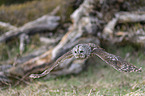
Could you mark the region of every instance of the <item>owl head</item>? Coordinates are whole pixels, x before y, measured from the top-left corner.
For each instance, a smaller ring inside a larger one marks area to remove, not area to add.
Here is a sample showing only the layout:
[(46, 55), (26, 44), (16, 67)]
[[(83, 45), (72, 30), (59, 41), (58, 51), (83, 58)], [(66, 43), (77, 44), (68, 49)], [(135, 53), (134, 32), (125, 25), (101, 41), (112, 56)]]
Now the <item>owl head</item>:
[(72, 52), (75, 57), (75, 58), (80, 59), (84, 59), (90, 56), (91, 52), (91, 47), (86, 44), (79, 44), (75, 46), (72, 50)]

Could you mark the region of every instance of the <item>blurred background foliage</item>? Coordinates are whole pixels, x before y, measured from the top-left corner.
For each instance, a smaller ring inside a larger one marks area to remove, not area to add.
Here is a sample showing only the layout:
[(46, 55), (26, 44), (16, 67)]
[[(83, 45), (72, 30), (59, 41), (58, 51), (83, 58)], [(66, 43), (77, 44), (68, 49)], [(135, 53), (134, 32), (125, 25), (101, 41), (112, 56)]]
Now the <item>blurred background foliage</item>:
[(1, 0), (0, 3), (0, 5), (7, 5), (16, 4), (23, 3), (27, 1), (33, 1), (31, 0)]
[(27, 1), (33, 1), (31, 0), (1, 0), (0, 3), (0, 5), (7, 5), (16, 4), (23, 3)]
[[(64, 19), (61, 20), (69, 20), (65, 18), (68, 17), (69, 19), (69, 16), (72, 12), (73, 8), (71, 3), (75, 2), (74, 1), (74, 0), (69, 1), (65, 0), (34, 0), (36, 1), (28, 0), (1, 0), (0, 3), (1, 7), (0, 5), (0, 21), (7, 22), (8, 22), (13, 25), (17, 26), (21, 26), (26, 23), (35, 19), (36, 19), (41, 16), (45, 14), (47, 14), (51, 12), (52, 10), (58, 6), (64, 7), (60, 9), (63, 9), (59, 11), (57, 15), (63, 16)], [(23, 3), (24, 2), (26, 3)], [(65, 7), (67, 8), (64, 8)], [(66, 15), (63, 15), (64, 14)]]

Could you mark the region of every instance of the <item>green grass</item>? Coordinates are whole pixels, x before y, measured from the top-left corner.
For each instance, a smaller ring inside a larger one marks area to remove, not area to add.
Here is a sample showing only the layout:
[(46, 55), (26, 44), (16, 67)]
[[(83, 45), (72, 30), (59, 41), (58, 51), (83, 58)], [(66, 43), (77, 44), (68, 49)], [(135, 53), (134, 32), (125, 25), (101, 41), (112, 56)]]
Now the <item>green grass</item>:
[(42, 16), (42, 15), (50, 13), (55, 7), (56, 9), (56, 6), (60, 5), (58, 4), (62, 4), (61, 2), (63, 1), (61, 0), (53, 0), (55, 1), (49, 0), (34, 0), (30, 1), (20, 4), (5, 5), (1, 5), (0, 8), (0, 20), (4, 22), (7, 22), (13, 25), (17, 26), (21, 26), (26, 23), (32, 20), (34, 20)]
[[(51, 13), (53, 9), (54, 9), (58, 6), (60, 6), (60, 8), (56, 15), (60, 16), (61, 17), (65, 19), (61, 21), (63, 22), (67, 22), (70, 21), (70, 15), (73, 11), (74, 10), (72, 4), (72, 0), (71, 1), (63, 0), (27, 0), (27, 2), (23, 3), (14, 4), (8, 5), (0, 5), (0, 21), (6, 22), (11, 24), (17, 27), (19, 27), (25, 24), (26, 23), (27, 23), (36, 19), (46, 14), (47, 14)], [(19, 1), (21, 0), (16, 0)]]
[(30, 84), (26, 85), (20, 85), (16, 87), (9, 88), (5, 90), (0, 90), (0, 96), (19, 96), (17, 95), (24, 96), (65, 96), (63, 95), (70, 96), (86, 96), (91, 95), (89, 96), (100, 95), (117, 95), (115, 96), (121, 95), (119, 96), (126, 95), (145, 95), (145, 82), (144, 78), (145, 74), (144, 70), (145, 66), (145, 59), (144, 61), (145, 55), (144, 57), (143, 51), (135, 51), (135, 49), (130, 46), (126, 46), (126, 47), (117, 48), (114, 48), (118, 50), (114, 51), (113, 49), (109, 49), (106, 51), (113, 53), (122, 57), (126, 57), (126, 53), (130, 54), (131, 55), (125, 59), (130, 62), (139, 67), (142, 67), (143, 71), (142, 73), (121, 73), (112, 68), (106, 64), (98, 58), (94, 57), (90, 59), (92, 60), (94, 64), (90, 64), (90, 65), (87, 70), (85, 70), (79, 74), (77, 75), (73, 75), (61, 76), (54, 79), (52, 78), (48, 80), (39, 79), (33, 80)]
[[(1, 43), (0, 46), (1, 46), (0, 51), (0, 63), (1, 65), (1, 61), (9, 60), (13, 60), (18, 57), (19, 57), (20, 53), (19, 46), (19, 41), (16, 37), (13, 41), (12, 39), (11, 42), (5, 43)], [(38, 48), (42, 45), (41, 44), (39, 40), (39, 36), (40, 35), (37, 34), (33, 35), (30, 39), (30, 40), (29, 44), (27, 44), (25, 45), (25, 49), (22, 55), (25, 54), (32, 52), (33, 50)]]

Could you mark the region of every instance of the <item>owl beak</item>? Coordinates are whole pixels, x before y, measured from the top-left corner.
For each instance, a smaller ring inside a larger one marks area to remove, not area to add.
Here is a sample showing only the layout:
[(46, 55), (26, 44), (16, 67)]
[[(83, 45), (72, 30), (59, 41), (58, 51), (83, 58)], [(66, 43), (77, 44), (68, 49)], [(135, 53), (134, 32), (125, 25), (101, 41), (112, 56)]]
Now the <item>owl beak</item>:
[(85, 55), (79, 54), (80, 55), (76, 55), (75, 58), (80, 59), (85, 59)]
[(77, 55), (74, 57), (78, 59), (78, 58), (81, 56)]
[(76, 56), (77, 59), (80, 57)]

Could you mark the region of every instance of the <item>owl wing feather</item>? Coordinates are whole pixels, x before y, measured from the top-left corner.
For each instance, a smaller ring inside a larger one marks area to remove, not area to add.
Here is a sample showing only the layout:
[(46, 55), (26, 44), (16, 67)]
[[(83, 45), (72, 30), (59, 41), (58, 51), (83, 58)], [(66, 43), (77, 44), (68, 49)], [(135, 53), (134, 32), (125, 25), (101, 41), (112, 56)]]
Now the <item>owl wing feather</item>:
[(55, 63), (49, 68), (42, 73), (40, 74), (32, 74), (28, 77), (33, 78), (39, 78), (44, 76), (48, 74), (50, 74), (48, 73), (61, 63), (65, 60), (73, 57), (73, 55), (71, 51), (69, 51), (57, 59)]
[(117, 70), (121, 72), (141, 72), (141, 68), (137, 68), (137, 67), (131, 64), (126, 61), (124, 61), (121, 57), (108, 53), (101, 48), (98, 47), (94, 49), (92, 53), (92, 55), (97, 55), (99, 57), (108, 64), (110, 65)]

